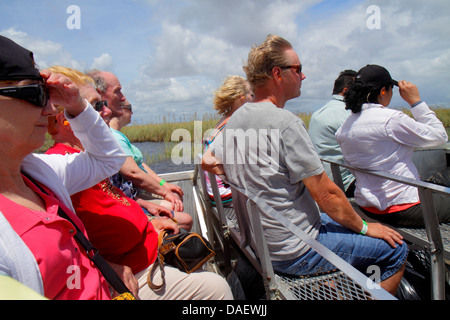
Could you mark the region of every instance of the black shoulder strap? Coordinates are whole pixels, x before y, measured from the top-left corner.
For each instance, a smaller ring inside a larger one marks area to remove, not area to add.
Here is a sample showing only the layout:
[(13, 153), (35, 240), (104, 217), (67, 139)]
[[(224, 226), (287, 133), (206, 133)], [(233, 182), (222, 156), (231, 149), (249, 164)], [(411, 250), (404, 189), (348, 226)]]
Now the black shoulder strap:
[[(86, 251), (87, 256), (97, 267), (112, 287), (120, 294), (125, 293), (129, 293), (130, 291), (123, 282), (117, 274), (103, 257), (99, 253), (98, 249), (93, 246), (84, 234), (78, 227), (63, 210), (59, 205), (58, 211), (58, 215), (59, 215), (70, 222), (74, 225), (77, 231), (74, 237), (78, 242)], [(22, 174), (28, 178), (32, 182), (44, 193), (48, 195), (48, 192), (45, 191), (39, 183), (38, 183), (28, 175), (22, 172)]]

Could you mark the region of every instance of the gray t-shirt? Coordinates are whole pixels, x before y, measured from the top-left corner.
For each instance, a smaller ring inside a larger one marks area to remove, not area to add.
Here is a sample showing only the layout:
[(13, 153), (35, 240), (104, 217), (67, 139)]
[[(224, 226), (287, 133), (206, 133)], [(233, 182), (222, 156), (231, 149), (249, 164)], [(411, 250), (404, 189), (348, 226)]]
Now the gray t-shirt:
[[(278, 108), (270, 102), (248, 103), (238, 109), (232, 116), (222, 134), (218, 136), (210, 147), (215, 156), (223, 163), (227, 178), (232, 185), (245, 190), (247, 196), (253, 199), (260, 207), (269, 206), (281, 214), (312, 237), (316, 237), (321, 224), (319, 210), (315, 202), (302, 182), (303, 179), (322, 173), (323, 167), (310, 139), (304, 124), (299, 117), (286, 110)], [(261, 212), (261, 219), (272, 261), (282, 261), (295, 258), (307, 251), (305, 244), (288, 230), (267, 212)]]

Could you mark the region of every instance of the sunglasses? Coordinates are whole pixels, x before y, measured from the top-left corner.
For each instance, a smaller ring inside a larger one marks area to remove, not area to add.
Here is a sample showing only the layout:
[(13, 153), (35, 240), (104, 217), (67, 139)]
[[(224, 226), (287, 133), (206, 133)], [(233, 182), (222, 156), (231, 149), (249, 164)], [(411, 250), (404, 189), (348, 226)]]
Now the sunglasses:
[(7, 96), (23, 100), (28, 102), (34, 105), (42, 108), (46, 106), (49, 100), (49, 92), (47, 87), (44, 83), (35, 84), (20, 86), (4, 87), (0, 88), (0, 95)]
[(129, 109), (132, 113), (132, 105), (130, 104), (128, 105), (123, 105), (122, 108), (124, 108)]
[(279, 67), (282, 69), (294, 69), (294, 71), (300, 75), (301, 75), (302, 71), (302, 65), (293, 65), (289, 66)]
[(97, 102), (93, 105), (94, 109), (98, 112), (102, 111), (103, 107), (104, 106), (108, 107), (108, 105), (107, 101), (103, 100), (104, 101), (99, 101)]

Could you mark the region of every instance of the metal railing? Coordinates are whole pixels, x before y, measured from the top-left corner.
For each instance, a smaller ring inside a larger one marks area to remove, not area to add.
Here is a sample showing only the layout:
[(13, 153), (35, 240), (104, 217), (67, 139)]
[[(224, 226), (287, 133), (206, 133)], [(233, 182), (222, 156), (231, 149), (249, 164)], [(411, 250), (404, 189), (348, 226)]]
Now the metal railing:
[[(333, 161), (322, 159), (322, 161), (329, 163), (331, 167), (334, 182), (344, 191), (344, 187), (340, 173), (339, 167), (344, 167), (352, 171), (356, 171), (408, 185), (417, 187), (421, 204), (423, 214), (425, 229), (400, 228), (396, 228), (406, 240), (428, 251), (431, 258), (431, 272), (432, 298), (436, 300), (445, 300), (445, 257), (450, 258), (450, 229), (448, 225), (440, 225), (438, 221), (437, 214), (432, 194), (433, 192), (442, 194), (450, 197), (450, 188), (419, 180), (399, 176), (379, 171), (369, 171), (354, 167), (342, 161)], [(444, 243), (449, 246), (444, 249)], [(357, 213), (362, 214), (362, 212)]]
[[(262, 276), (265, 281), (266, 289), (270, 298), (275, 298), (279, 296), (286, 299), (310, 300), (396, 300), (396, 298), (375, 283), (365, 275), (299, 228), (293, 224), (285, 217), (271, 208), (254, 198), (247, 201), (247, 210), (238, 213), (241, 215), (245, 214), (249, 216), (252, 235), (255, 241), (257, 254), (263, 270)], [(299, 276), (288, 276), (275, 273), (273, 269), (265, 237), (260, 218), (260, 211), (265, 209), (265, 212), (273, 217), (285, 227), (287, 232), (291, 232), (295, 236), (299, 238), (310, 247), (329, 262), (334, 265), (335, 271), (325, 274), (321, 274), (298, 277)], [(234, 194), (243, 191), (233, 189)], [(240, 228), (241, 233), (244, 228)]]
[(232, 187), (234, 209), (229, 210), (222, 205), (214, 175), (208, 173), (216, 205), (215, 207), (211, 206), (206, 189), (205, 173), (197, 164), (195, 178), (200, 180), (200, 184), (203, 189), (201, 193), (206, 211), (206, 224), (210, 240), (217, 241), (222, 249), (225, 260), (225, 266), (229, 266), (226, 260), (230, 259), (229, 250), (229, 241), (233, 241), (239, 249), (253, 265), (262, 276), (268, 299), (319, 300), (370, 300), (374, 299), (395, 300), (395, 298), (368, 278), (314, 239), (285, 220), (286, 228), (304, 241), (314, 250), (335, 265), (336, 270), (330, 273), (300, 277), (277, 274), (273, 270), (258, 212), (259, 208), (254, 201), (250, 200), (241, 192)]

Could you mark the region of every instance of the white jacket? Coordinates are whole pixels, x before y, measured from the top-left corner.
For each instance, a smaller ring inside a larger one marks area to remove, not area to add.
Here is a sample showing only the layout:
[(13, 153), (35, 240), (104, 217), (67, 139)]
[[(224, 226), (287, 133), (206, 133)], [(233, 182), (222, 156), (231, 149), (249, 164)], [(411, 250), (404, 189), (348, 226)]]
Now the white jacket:
[[(436, 146), (446, 143), (448, 138), (443, 124), (429, 108), (424, 101), (410, 109), (414, 119), (400, 111), (386, 108), (378, 104), (364, 104), (360, 113), (351, 115), (336, 133), (336, 138), (340, 145), (346, 162), (355, 167), (368, 170), (385, 172), (414, 179), (419, 179), (418, 172), (412, 161), (412, 156), (415, 147), (427, 147)], [(411, 186), (361, 173), (355, 171), (356, 181), (355, 199), (359, 206), (372, 207), (382, 210), (394, 205), (419, 202), (418, 190)]]

